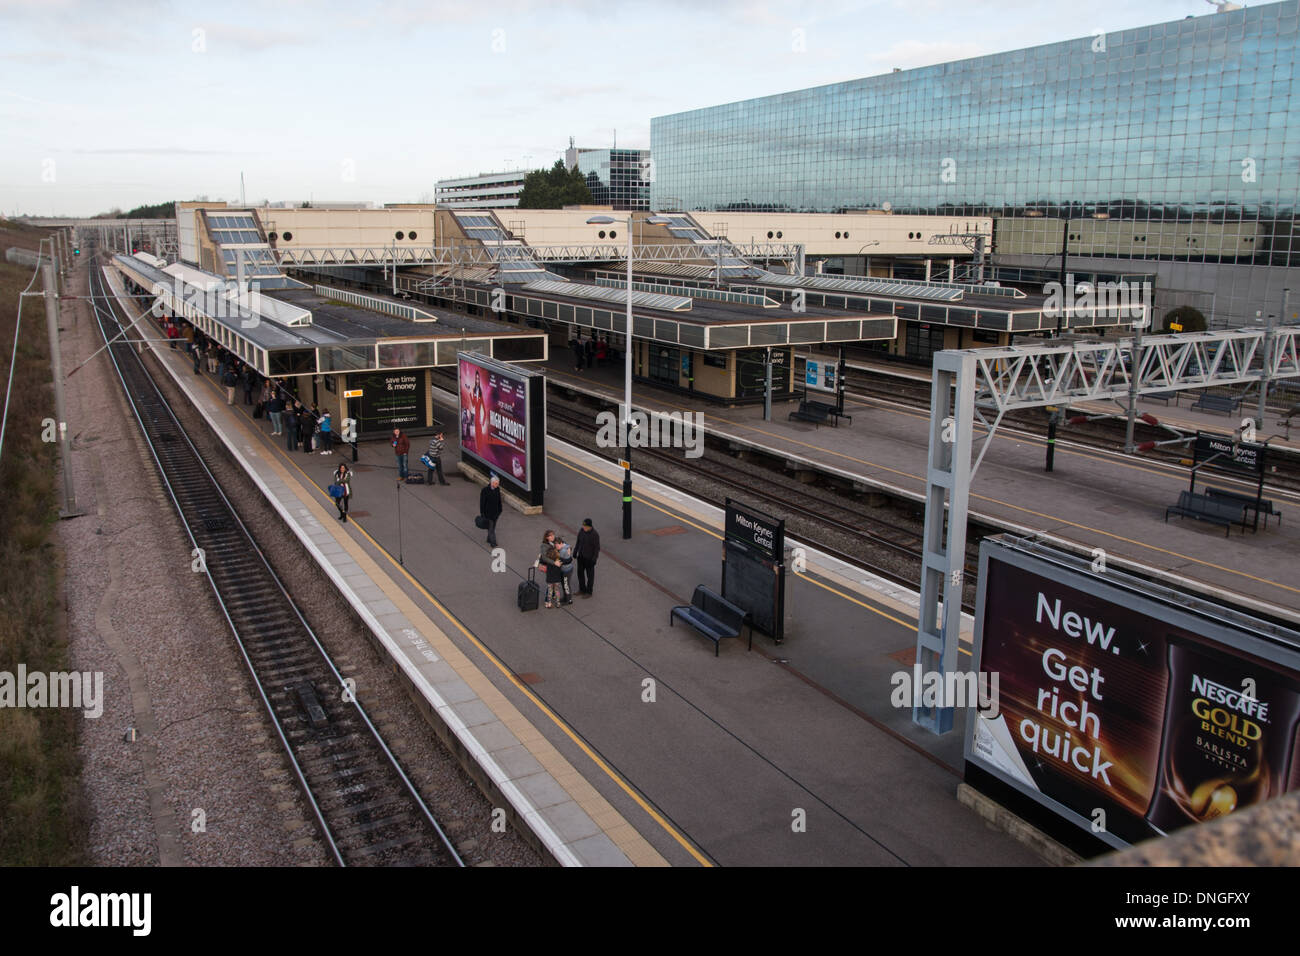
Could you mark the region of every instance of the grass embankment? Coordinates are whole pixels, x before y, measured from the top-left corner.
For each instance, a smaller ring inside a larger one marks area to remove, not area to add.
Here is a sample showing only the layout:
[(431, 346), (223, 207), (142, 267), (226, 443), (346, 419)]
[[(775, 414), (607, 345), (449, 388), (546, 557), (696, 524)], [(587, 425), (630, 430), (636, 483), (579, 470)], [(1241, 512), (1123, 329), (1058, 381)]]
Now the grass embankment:
[[(42, 440), (42, 421), (55, 417), (44, 306), (40, 298), (26, 298), (0, 466), (0, 671), (16, 676), (20, 662), (30, 672), (71, 671), (64, 617), (60, 606), (60, 554), (54, 530), (58, 511), (57, 445)], [(81, 794), (77, 734), (82, 712), (71, 708), (20, 709), (0, 706), (0, 865), (66, 865), (84, 863), (85, 817)], [(31, 269), (7, 263), (0, 251), (0, 403), (10, 368), (20, 294), (31, 278)], [(0, 221), (0, 250), (16, 245), (35, 250), (44, 232)], [(42, 289), (39, 279), (31, 291)]]

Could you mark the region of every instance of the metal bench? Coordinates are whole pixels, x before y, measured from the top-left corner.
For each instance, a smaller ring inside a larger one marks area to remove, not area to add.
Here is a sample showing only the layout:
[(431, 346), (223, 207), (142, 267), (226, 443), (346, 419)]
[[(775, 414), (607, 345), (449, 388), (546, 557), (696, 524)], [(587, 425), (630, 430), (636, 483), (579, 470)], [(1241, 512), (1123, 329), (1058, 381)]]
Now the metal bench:
[(832, 424), (837, 426), (837, 420), (841, 418), (845, 419), (851, 424), (852, 420), (852, 416), (839, 411), (835, 406), (824, 402), (813, 400), (809, 400), (802, 403), (818, 411), (823, 412), (828, 418), (833, 419)]
[(816, 425), (820, 425), (829, 421), (834, 425), (834, 421), (827, 412), (827, 407), (820, 403), (801, 401), (798, 410), (790, 412), (788, 418), (812, 422)]
[(1164, 391), (1151, 393), (1141, 396), (1143, 400), (1162, 401), (1167, 405), (1171, 401), (1178, 405), (1179, 391)]
[[(715, 657), (718, 657), (720, 640), (725, 637), (738, 637), (749, 616), (748, 612), (731, 603), (705, 586), (699, 585), (694, 592), (691, 605), (674, 607), (670, 613), (670, 627), (676, 618), (680, 617), (715, 643)], [(750, 646), (752, 650), (752, 626), (750, 636)]]
[(1234, 412), (1240, 407), (1241, 399), (1202, 393), (1190, 407), (1194, 409), (1202, 409), (1230, 414)]
[(1225, 536), (1230, 536), (1232, 525), (1244, 522), (1244, 506), (1238, 503), (1184, 491), (1180, 493), (1178, 504), (1166, 508), (1165, 520), (1167, 523), (1170, 513), (1225, 526)]
[(1246, 511), (1255, 512), (1257, 517), (1263, 515), (1266, 529), (1269, 515), (1278, 517), (1280, 524), (1281, 513), (1274, 508), (1274, 501), (1214, 487), (1206, 487), (1206, 495), (1212, 499), (1232, 502), (1243, 506), (1243, 525), (1245, 520), (1244, 515)]

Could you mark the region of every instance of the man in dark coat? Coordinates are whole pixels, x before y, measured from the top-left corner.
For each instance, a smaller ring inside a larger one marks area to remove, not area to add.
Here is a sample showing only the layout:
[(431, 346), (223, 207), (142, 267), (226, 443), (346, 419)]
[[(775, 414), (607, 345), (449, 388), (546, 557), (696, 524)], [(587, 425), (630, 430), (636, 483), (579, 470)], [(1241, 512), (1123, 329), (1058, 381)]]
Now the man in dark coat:
[(594, 568), (600, 552), (600, 538), (590, 518), (585, 518), (574, 547), (574, 554), (577, 564), (579, 591), (584, 597), (592, 597), (594, 585)]
[(289, 451), (296, 451), (298, 446), (298, 421), (300, 409), (296, 401), (291, 403), (286, 402), (283, 431), (286, 439), (286, 446)]
[(298, 413), (298, 439), (304, 453), (309, 455), (312, 451), (312, 440), (316, 425), (316, 420), (309, 409), (300, 406)]
[(500, 490), (500, 479), (495, 474), (491, 476), (489, 485), (481, 489), (479, 512), (488, 523), (487, 534), (487, 543), (494, 548), (498, 545), (495, 532), (496, 523), (502, 512), (502, 500)]

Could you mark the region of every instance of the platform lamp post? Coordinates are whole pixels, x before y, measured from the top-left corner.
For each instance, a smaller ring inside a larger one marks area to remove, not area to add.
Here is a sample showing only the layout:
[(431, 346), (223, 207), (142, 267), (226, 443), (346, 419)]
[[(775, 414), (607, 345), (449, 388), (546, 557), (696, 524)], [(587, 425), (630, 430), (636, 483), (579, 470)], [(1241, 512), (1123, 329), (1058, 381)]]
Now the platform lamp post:
[[(626, 219), (603, 215), (588, 217), (587, 225), (608, 225), (626, 222), (627, 248), (626, 323), (625, 358), (625, 393), (623, 417), (624, 453), (624, 478), (622, 492), (622, 537), (628, 540), (631, 536), (631, 507), (632, 501), (631, 468), (631, 447), (630, 443), (632, 400), (631, 396), (632, 378), (633, 319), (632, 312), (634, 247), (632, 226), (634, 217), (630, 212)], [(644, 222), (654, 225), (668, 224), (672, 221), (665, 217), (647, 217)]]
[[(1109, 213), (1103, 212), (1095, 212), (1084, 216), (1072, 217), (1068, 213), (1063, 214), (1062, 229), (1062, 241), (1060, 257), (1059, 283), (1062, 300), (1062, 304), (1057, 316), (1056, 337), (1060, 337), (1063, 331), (1065, 312), (1065, 296), (1067, 273), (1067, 264), (1069, 233), (1069, 226), (1074, 221), (1080, 221), (1084, 219), (1109, 220)], [(1039, 218), (1044, 216), (1044, 211), (1037, 209), (1032, 209), (1025, 212), (1026, 217)]]

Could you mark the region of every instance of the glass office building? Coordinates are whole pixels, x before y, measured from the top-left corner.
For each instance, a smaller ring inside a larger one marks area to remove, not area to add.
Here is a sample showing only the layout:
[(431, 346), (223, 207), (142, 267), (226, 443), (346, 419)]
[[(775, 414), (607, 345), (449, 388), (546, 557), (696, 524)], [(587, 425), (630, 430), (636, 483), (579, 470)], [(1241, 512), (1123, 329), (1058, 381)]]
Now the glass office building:
[(595, 204), (611, 206), (614, 210), (648, 210), (650, 206), (650, 150), (634, 149), (575, 149), (571, 146), (568, 152), (569, 168), (577, 168), (584, 176)]
[(993, 215), (995, 263), (1047, 270), (1066, 242), (1071, 264), (1157, 274), (1157, 305), (1192, 304), (1219, 317), (1218, 326), (1252, 321), (1255, 311), (1279, 311), (1282, 285), (1300, 289), (1300, 240), (1295, 233), (1300, 180), (1300, 84), (1299, 3), (1286, 2), (1226, 12), (653, 118), (650, 145), (657, 165), (651, 205), (658, 210), (775, 210), (829, 212), (847, 209), (891, 209), (895, 212)]

